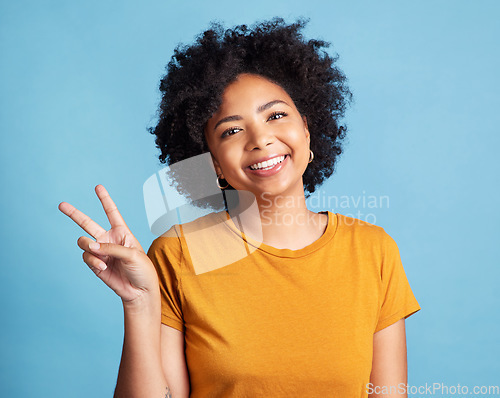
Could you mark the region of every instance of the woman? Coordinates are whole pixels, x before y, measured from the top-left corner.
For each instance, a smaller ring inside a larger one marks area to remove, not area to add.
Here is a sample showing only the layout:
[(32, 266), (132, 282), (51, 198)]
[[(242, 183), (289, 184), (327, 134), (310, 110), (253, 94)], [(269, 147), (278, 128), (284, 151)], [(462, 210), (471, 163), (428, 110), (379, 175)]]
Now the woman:
[[(406, 278), (395, 242), (380, 227), (328, 211), (314, 213), (306, 207), (306, 191), (310, 193), (332, 174), (345, 130), (338, 122), (351, 98), (342, 73), (335, 65), (335, 60), (322, 51), (323, 41), (305, 41), (300, 33), (305, 22), (288, 25), (279, 19), (247, 29), (244, 25), (224, 32), (218, 25), (206, 32), (190, 47), (177, 49), (159, 89), (163, 92), (159, 123), (152, 132), (161, 151), (160, 160), (172, 164), (208, 152), (218, 177), (215, 182), (225, 195), (225, 208), (186, 224), (176, 225), (152, 243), (147, 255), (129, 230), (104, 187), (97, 185), (96, 192), (112, 225), (108, 232), (69, 204), (62, 202), (59, 208), (97, 240), (81, 236), (78, 240), (86, 264), (123, 299), (125, 326), (124, 345), (115, 396), (232, 397), (277, 397), (288, 396), (329, 397), (406, 396), (406, 345), (404, 319), (420, 309)], [(194, 200), (192, 179), (173, 174), (180, 191), (200, 206), (208, 205), (208, 198)]]

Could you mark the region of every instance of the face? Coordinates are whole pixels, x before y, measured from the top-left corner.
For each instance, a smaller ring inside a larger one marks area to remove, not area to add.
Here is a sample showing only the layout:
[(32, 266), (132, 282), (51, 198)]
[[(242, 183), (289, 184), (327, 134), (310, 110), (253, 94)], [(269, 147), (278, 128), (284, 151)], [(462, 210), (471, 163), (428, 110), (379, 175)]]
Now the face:
[(245, 190), (254, 193), (257, 197), (265, 193), (272, 195), (287, 195), (304, 194), (302, 175), (308, 165), (310, 137), (306, 121), (299, 113), (290, 97), (281, 87), (258, 75), (242, 74), (224, 90), (222, 104), (206, 125), (205, 134), (216, 172), (237, 190)]

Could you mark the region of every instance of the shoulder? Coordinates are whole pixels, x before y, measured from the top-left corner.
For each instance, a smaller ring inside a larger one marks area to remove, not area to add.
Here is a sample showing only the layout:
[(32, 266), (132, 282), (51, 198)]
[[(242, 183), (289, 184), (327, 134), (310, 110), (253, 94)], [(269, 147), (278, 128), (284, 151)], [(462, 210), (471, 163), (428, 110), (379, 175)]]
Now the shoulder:
[(159, 251), (165, 251), (182, 252), (182, 246), (186, 244), (187, 237), (192, 237), (196, 235), (199, 240), (201, 235), (206, 235), (208, 234), (213, 237), (213, 228), (218, 225), (224, 222), (224, 211), (220, 212), (213, 212), (195, 219), (186, 223), (176, 224), (170, 227), (166, 232), (154, 239), (148, 251), (148, 254)]
[(154, 239), (149, 248), (147, 253), (151, 258), (151, 255), (159, 251), (162, 251), (168, 248), (173, 249), (180, 246), (179, 237), (179, 225), (177, 224), (170, 227), (166, 232)]
[(336, 213), (337, 221), (337, 235), (340, 240), (345, 240), (351, 245), (363, 250), (374, 249), (378, 252), (397, 251), (397, 245), (393, 238), (389, 235), (383, 227), (359, 219)]
[(360, 219), (336, 213), (337, 219), (338, 229), (341, 233), (353, 235), (361, 237), (368, 239), (374, 239), (376, 240), (383, 239), (388, 235), (383, 228), (379, 226)]
[(226, 221), (226, 214), (224, 210), (219, 212), (213, 212), (197, 218), (195, 220), (174, 226), (177, 227), (177, 231), (181, 236), (186, 234), (199, 232), (209, 230), (212, 228), (217, 226)]
[(156, 257), (156, 262), (169, 262), (171, 267), (176, 267), (186, 274), (198, 274), (214, 270), (235, 262), (247, 256), (248, 252), (240, 235), (230, 225), (226, 211), (209, 213), (190, 222), (174, 225), (171, 229), (154, 241), (148, 253), (149, 257)]

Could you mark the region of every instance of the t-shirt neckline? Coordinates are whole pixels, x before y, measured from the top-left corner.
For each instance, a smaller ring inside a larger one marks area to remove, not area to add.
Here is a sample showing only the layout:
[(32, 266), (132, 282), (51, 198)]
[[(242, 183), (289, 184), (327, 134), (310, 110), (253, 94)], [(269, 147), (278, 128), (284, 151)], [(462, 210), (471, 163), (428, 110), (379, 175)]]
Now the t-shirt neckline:
[(338, 223), (337, 214), (329, 211), (321, 211), (318, 213), (327, 214), (328, 218), (327, 225), (324, 232), (317, 240), (306, 246), (298, 250), (276, 248), (253, 239), (242, 232), (236, 226), (226, 210), (218, 214), (220, 214), (225, 225), (247, 243), (257, 249), (275, 256), (281, 257), (296, 258), (305, 256), (321, 248), (333, 238), (336, 232)]

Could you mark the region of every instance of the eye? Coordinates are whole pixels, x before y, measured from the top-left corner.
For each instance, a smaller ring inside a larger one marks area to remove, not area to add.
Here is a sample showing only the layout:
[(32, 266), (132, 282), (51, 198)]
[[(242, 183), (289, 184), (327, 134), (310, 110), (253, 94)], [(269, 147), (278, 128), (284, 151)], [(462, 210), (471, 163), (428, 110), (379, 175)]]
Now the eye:
[(232, 127), (225, 130), (224, 131), (221, 135), (221, 138), (232, 135), (242, 130), (242, 129), (236, 127)]
[(275, 112), (274, 112), (269, 116), (268, 121), (279, 119), (283, 118), (283, 117), (287, 116), (287, 112), (277, 111)]

